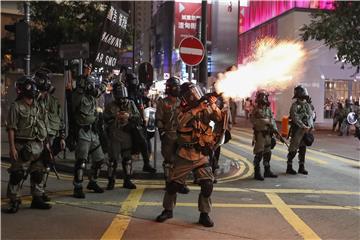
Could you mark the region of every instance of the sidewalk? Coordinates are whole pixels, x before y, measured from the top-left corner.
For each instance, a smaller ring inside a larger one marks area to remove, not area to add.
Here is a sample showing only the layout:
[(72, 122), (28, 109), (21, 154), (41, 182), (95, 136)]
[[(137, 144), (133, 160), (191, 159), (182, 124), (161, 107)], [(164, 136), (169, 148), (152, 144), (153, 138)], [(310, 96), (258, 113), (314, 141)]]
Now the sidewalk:
[[(352, 129), (349, 136), (338, 136), (338, 132), (332, 132), (331, 129), (326, 129), (322, 127), (318, 128), (314, 131), (315, 140), (313, 144), (310, 148), (312, 149), (351, 159), (358, 161), (360, 161), (360, 141), (354, 137), (354, 130), (352, 126), (351, 130)], [(238, 117), (235, 126), (236, 127), (252, 129), (252, 125), (249, 120), (247, 120), (243, 117)], [(277, 121), (278, 129), (281, 129), (281, 123)]]

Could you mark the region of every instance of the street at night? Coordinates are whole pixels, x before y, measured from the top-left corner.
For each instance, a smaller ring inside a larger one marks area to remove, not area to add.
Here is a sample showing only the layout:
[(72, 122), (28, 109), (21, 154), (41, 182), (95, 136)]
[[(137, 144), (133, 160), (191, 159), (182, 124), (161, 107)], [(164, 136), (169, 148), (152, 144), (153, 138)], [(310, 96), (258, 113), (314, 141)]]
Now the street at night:
[(360, 2), (332, 0), (268, 0), (78, 1), (23, 1), (1, 1), (1, 239), (90, 239), (113, 240), (161, 239), (342, 240), (360, 240)]
[[(335, 136), (319, 133), (325, 146), (310, 150), (307, 165), (309, 176), (300, 175), (290, 176), (285, 174), (286, 163), (285, 161), (286, 147), (278, 143), (277, 148), (274, 152), (272, 163), (273, 171), (280, 175), (275, 179), (267, 178), (261, 182), (252, 179), (253, 172), (251, 140), (251, 129), (235, 128), (233, 134), (234, 139), (224, 147), (221, 162), (223, 171), (226, 163), (238, 164), (240, 172), (235, 172), (215, 185), (212, 201), (214, 206), (211, 215), (215, 222), (215, 228), (209, 229), (197, 225), (198, 215), (196, 210), (199, 187), (189, 181), (191, 192), (187, 195), (179, 195), (174, 213), (174, 218), (164, 223), (155, 223), (155, 218), (160, 213), (164, 186), (161, 180), (136, 180), (138, 189), (130, 191), (122, 188), (122, 181), (118, 180), (116, 188), (103, 194), (88, 193), (85, 200), (72, 199), (72, 176), (64, 173), (58, 181), (52, 173), (49, 184), (53, 207), (51, 214), (47, 216), (47, 212), (29, 209), (30, 197), (24, 197), (22, 208), (17, 215), (2, 215), (2, 239), (12, 238), (19, 239), (29, 238), (48, 239), (54, 236), (59, 239), (151, 239), (291, 239), (358, 239), (360, 222), (359, 215), (359, 160), (348, 158), (359, 153), (359, 148), (354, 148), (357, 139), (349, 138), (340, 146), (352, 145), (349, 152), (338, 152), (330, 147)], [(2, 196), (5, 192), (8, 176), (6, 172), (8, 164), (2, 163)], [(38, 225), (45, 227), (43, 231), (31, 231)], [(25, 183), (23, 193), (28, 195), (29, 185)], [(101, 185), (105, 186), (106, 180), (101, 178)], [(326, 137), (330, 145), (326, 146)]]

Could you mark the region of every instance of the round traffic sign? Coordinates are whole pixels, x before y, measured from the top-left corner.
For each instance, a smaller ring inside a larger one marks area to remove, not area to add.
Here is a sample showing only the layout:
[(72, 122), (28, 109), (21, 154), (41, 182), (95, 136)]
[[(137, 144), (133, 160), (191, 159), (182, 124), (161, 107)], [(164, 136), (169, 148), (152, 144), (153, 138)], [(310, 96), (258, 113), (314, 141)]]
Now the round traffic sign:
[(198, 65), (203, 59), (205, 50), (203, 45), (199, 39), (194, 37), (186, 37), (180, 42), (179, 47), (179, 51), (181, 60), (187, 65), (192, 66)]

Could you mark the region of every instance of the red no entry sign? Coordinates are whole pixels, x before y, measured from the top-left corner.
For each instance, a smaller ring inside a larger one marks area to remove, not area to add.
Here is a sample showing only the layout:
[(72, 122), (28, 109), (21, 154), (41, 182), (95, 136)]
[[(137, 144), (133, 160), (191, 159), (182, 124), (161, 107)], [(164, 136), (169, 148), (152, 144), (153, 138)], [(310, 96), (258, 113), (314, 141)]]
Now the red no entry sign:
[(187, 65), (192, 66), (198, 65), (202, 60), (204, 56), (204, 47), (200, 40), (194, 37), (187, 37), (182, 40), (179, 45), (179, 51), (181, 60)]

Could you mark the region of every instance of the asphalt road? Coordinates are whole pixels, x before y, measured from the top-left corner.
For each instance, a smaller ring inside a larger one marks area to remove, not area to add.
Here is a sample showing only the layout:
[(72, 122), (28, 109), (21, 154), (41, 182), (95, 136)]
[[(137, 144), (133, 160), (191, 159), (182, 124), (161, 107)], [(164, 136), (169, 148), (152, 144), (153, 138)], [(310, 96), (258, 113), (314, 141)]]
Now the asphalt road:
[[(290, 176), (285, 174), (286, 164), (286, 147), (279, 143), (273, 152), (272, 161), (272, 170), (280, 176), (275, 179), (266, 179), (262, 182), (253, 180), (251, 134), (248, 129), (234, 129), (233, 140), (225, 146), (222, 152), (224, 161), (232, 158), (238, 164), (239, 170), (229, 177), (219, 179), (212, 196), (213, 210), (210, 215), (216, 224), (213, 228), (205, 228), (197, 224), (198, 219), (197, 202), (200, 187), (190, 184), (191, 192), (187, 195), (178, 195), (177, 206), (174, 211), (174, 218), (159, 224), (153, 220), (162, 210), (163, 185), (161, 180), (136, 181), (138, 188), (132, 191), (121, 188), (122, 182), (118, 180), (116, 189), (103, 194), (87, 193), (86, 199), (72, 199), (72, 177), (68, 174), (61, 174), (61, 180), (56, 180), (54, 176), (50, 177), (48, 190), (52, 198), (53, 209), (49, 210), (30, 210), (29, 183), (24, 183), (22, 206), (18, 213), (13, 215), (1, 213), (1, 239), (8, 239), (207, 239), (360, 239), (360, 189), (359, 161), (312, 150), (308, 150), (306, 167), (310, 175), (298, 175)], [(1, 173), (2, 185), (2, 200), (4, 200), (8, 178), (7, 169), (10, 164), (2, 163)], [(103, 178), (100, 183), (104, 188), (107, 182)], [(2, 206), (5, 207), (6, 201), (2, 201)], [(234, 161), (226, 161), (232, 164)]]

